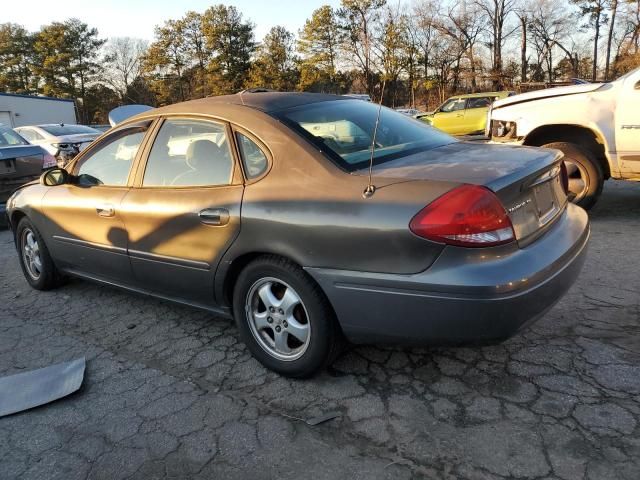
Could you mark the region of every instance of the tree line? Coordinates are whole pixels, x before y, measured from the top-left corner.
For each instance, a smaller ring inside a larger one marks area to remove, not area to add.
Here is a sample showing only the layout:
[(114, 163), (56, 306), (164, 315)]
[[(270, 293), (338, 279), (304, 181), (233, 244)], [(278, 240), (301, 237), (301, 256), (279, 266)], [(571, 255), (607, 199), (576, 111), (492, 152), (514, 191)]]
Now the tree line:
[(383, 0), (343, 0), (338, 8), (323, 6), (312, 12), (299, 32), (291, 32), (282, 26), (274, 26), (261, 41), (256, 41), (255, 24), (235, 7), (219, 4), (200, 12), (188, 11), (182, 18), (170, 19), (156, 27), (153, 42), (127, 37), (102, 39), (98, 31), (76, 18), (52, 23), (33, 33), (14, 23), (0, 24), (0, 91), (44, 95), (75, 99), (81, 123), (104, 123), (108, 110), (124, 103), (143, 103), (156, 106), (207, 96), (233, 93), (252, 87), (334, 93), (366, 93), (390, 106), (409, 105), (429, 109), (452, 93), (492, 90), (536, 88), (575, 77), (593, 80), (610, 80), (640, 65), (640, 0), (416, 0), (400, 3)]

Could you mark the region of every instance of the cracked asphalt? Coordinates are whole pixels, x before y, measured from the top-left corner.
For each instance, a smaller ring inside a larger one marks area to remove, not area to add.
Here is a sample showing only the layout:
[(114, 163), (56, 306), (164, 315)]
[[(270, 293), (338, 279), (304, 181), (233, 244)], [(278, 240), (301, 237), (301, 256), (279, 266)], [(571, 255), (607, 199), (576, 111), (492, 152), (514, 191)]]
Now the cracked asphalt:
[[(637, 480), (640, 476), (640, 234), (640, 183), (607, 182), (601, 201), (592, 212), (592, 237), (586, 265), (576, 285), (543, 319), (504, 344), (482, 348), (410, 349), (373, 346), (355, 347), (340, 358), (332, 369), (308, 381), (287, 380), (262, 368), (239, 341), (233, 322), (214, 318), (207, 313), (79, 281), (52, 292), (31, 291), (21, 274), (9, 231), (0, 231), (0, 375), (9, 375), (86, 355), (87, 367), (83, 387), (76, 394), (46, 406), (0, 419), (0, 479), (250, 478), (254, 479), (335, 478), (372, 479), (540, 479)], [(342, 416), (312, 428), (301, 420), (334, 410)]]

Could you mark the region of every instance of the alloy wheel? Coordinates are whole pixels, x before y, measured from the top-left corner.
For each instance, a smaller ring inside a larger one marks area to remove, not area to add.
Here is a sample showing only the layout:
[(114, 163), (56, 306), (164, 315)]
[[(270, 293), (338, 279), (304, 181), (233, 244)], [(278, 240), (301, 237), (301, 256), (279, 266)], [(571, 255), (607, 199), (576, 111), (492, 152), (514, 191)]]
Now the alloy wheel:
[(251, 331), (260, 346), (269, 354), (279, 360), (292, 361), (301, 357), (308, 348), (311, 337), (311, 326), (306, 308), (297, 292), (288, 284), (275, 278), (267, 277), (256, 281), (249, 290), (246, 298), (245, 309), (246, 317)]
[(22, 258), (27, 271), (33, 280), (38, 280), (42, 274), (43, 268), (39, 245), (36, 237), (33, 231), (29, 228), (24, 228), (22, 235)]
[(576, 203), (583, 199), (587, 193), (589, 188), (589, 176), (587, 171), (581, 164), (570, 159), (565, 158), (564, 162), (567, 170), (568, 180), (568, 197), (571, 202)]

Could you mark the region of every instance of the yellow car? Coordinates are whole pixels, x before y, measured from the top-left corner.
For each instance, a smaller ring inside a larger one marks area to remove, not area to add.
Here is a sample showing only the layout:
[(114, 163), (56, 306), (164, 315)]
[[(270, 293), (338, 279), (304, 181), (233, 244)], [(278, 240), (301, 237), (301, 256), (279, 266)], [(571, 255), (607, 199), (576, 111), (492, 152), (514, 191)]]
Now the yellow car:
[(431, 114), (420, 117), (420, 119), (445, 132), (454, 135), (468, 135), (484, 133), (489, 106), (496, 100), (512, 96), (516, 92), (506, 91), (501, 92), (487, 92), (461, 95), (452, 97), (447, 100)]

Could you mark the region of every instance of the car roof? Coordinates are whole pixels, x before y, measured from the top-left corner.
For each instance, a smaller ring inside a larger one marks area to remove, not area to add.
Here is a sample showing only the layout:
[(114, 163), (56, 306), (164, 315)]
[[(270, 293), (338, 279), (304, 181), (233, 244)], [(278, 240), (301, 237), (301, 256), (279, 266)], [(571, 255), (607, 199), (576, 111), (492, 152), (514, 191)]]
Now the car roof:
[[(309, 104), (328, 101), (361, 101), (350, 97), (327, 94), (295, 92), (282, 92), (262, 91), (256, 92), (246, 91), (235, 94), (210, 97), (170, 105), (147, 112), (156, 115), (178, 111), (190, 111), (194, 113), (207, 112), (211, 106), (222, 105), (240, 105), (267, 112), (272, 112)], [(146, 115), (141, 113), (140, 117)]]
[(68, 123), (50, 123), (48, 124), (41, 124), (31, 126), (40, 128), (42, 127), (57, 126), (84, 126), (84, 125)]
[(492, 92), (481, 92), (468, 94), (464, 94), (451, 97), (452, 98), (474, 98), (492, 96), (502, 97), (506, 97), (515, 92), (507, 91), (496, 91)]

